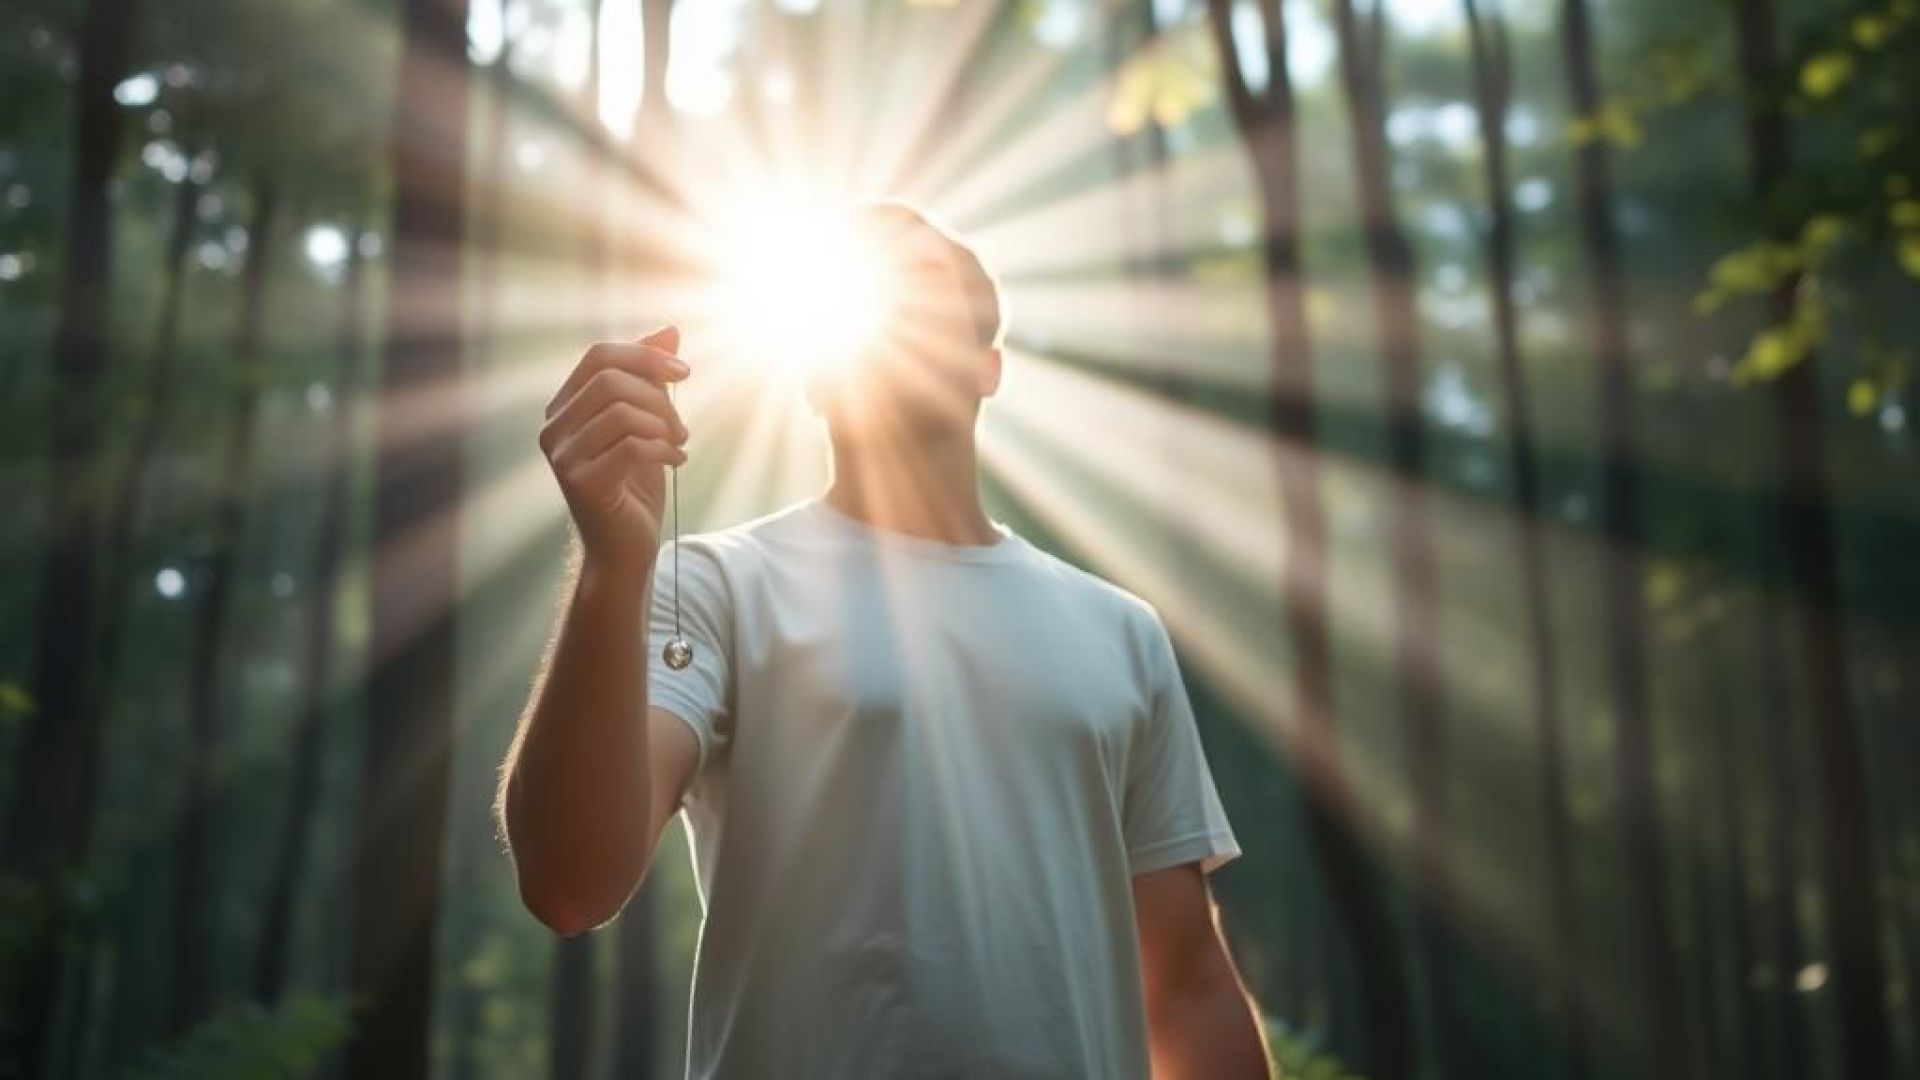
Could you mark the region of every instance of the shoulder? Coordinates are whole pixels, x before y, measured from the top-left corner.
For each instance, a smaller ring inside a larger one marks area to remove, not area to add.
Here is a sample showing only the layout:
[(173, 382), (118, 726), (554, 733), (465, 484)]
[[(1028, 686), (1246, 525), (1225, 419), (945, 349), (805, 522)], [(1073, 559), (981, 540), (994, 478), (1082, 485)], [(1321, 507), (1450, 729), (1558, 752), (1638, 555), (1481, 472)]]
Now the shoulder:
[[(727, 526), (683, 535), (678, 541), (681, 550), (690, 555), (698, 554), (723, 568), (733, 567), (742, 561), (756, 558), (769, 545), (777, 542), (795, 528), (803, 503), (796, 503), (752, 519)], [(669, 543), (666, 550), (670, 551), (674, 544)]]
[(1035, 565), (1069, 600), (1084, 607), (1108, 623), (1124, 630), (1133, 646), (1149, 651), (1156, 648), (1156, 639), (1165, 639), (1166, 632), (1159, 610), (1147, 599), (1093, 572), (1075, 565), (1028, 542)]

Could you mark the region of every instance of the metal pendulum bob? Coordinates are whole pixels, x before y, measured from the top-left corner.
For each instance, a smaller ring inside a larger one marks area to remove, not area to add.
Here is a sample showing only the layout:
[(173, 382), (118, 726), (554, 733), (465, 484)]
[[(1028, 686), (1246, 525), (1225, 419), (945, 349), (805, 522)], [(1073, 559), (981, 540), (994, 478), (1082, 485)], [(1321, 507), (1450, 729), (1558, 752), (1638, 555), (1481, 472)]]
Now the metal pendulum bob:
[(693, 646), (681, 635), (680, 599), (679, 547), (678, 464), (671, 467), (669, 479), (672, 508), (672, 572), (674, 633), (664, 645), (661, 654), (663, 662), (671, 669), (676, 671), (683, 670), (691, 664), (693, 657)]
[(663, 649), (662, 658), (670, 669), (679, 670), (686, 668), (692, 661), (692, 646), (682, 638), (676, 635), (668, 640)]

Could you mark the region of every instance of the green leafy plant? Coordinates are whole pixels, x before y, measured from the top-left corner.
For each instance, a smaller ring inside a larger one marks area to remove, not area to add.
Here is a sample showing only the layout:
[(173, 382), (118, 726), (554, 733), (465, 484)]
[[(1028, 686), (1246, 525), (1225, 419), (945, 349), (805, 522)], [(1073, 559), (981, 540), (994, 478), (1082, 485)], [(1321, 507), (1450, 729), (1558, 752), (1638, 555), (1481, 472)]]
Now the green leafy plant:
[(270, 1009), (251, 1003), (234, 1006), (210, 1018), (171, 1043), (155, 1051), (125, 1076), (126, 1080), (279, 1080), (314, 1075), (327, 1053), (342, 1044), (351, 1030), (350, 1009), (345, 999), (312, 995), (297, 995)]

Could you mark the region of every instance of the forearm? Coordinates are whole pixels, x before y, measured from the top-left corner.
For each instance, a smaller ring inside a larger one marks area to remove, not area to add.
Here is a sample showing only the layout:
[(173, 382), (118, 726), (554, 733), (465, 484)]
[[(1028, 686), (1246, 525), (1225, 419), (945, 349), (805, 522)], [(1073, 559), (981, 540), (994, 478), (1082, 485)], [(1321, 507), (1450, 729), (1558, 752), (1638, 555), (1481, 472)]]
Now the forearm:
[(1149, 999), (1148, 1017), (1152, 1074), (1156, 1080), (1188, 1080), (1192, 1078), (1217, 1078), (1235, 1080), (1270, 1076), (1267, 1054), (1255, 1007), (1231, 967), (1223, 962), (1182, 988), (1171, 988)]
[(502, 815), (524, 899), (537, 916), (560, 933), (576, 933), (609, 919), (635, 887), (650, 857), (650, 774), (646, 716), (647, 615), (651, 585), (651, 565), (610, 572), (587, 561), (576, 575), (543, 677), (534, 690), (504, 776)]

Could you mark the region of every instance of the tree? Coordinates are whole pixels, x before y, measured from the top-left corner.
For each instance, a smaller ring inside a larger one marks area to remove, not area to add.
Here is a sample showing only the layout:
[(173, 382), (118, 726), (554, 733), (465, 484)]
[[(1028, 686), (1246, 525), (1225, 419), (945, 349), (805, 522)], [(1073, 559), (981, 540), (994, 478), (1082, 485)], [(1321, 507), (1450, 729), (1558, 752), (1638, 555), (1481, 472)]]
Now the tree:
[[(597, 340), (609, 335), (608, 291), (612, 251), (610, 210), (610, 192), (612, 143), (599, 115), (601, 93), (601, 1), (587, 0), (587, 15), (590, 24), (588, 66), (580, 103), (582, 125), (592, 136), (583, 143), (578, 197), (582, 286), (588, 300), (587, 336)], [(590, 1069), (596, 1036), (598, 991), (597, 958), (601, 937), (597, 934), (578, 934), (556, 940), (550, 1050), (550, 1075), (558, 1080), (584, 1080)]]
[[(1634, 392), (1626, 330), (1626, 304), (1605, 141), (1591, 136), (1577, 140), (1576, 165), (1580, 241), (1588, 273), (1590, 329), (1598, 391), (1600, 458), (1600, 531), (1608, 682), (1616, 734), (1616, 766), (1630, 902), (1638, 922), (1640, 981), (1637, 997), (1647, 1041), (1644, 1064), (1652, 1077), (1671, 1076), (1685, 1059), (1674, 943), (1670, 924), (1657, 792), (1654, 781), (1652, 731), (1646, 669), (1641, 552), (1643, 540), (1640, 469), (1634, 450)], [(1562, 45), (1572, 114), (1581, 121), (1597, 118), (1602, 111), (1587, 0), (1564, 0)]]
[(296, 907), (302, 891), (315, 826), (326, 719), (334, 701), (329, 687), (335, 673), (336, 599), (344, 545), (352, 456), (352, 419), (359, 386), (358, 371), (366, 344), (365, 252), (370, 233), (357, 227), (348, 231), (337, 328), (338, 373), (334, 380), (324, 438), (323, 463), (327, 469), (309, 579), (305, 634), (299, 669), (300, 701), (289, 754), (293, 770), (279, 842), (276, 846), (259, 951), (255, 958), (252, 987), (254, 998), (264, 1004), (278, 1003), (286, 989)]
[(1348, 114), (1351, 149), (1384, 375), (1388, 527), (1396, 595), (1394, 647), (1397, 707), (1401, 715), (1415, 811), (1412, 841), (1414, 929), (1424, 954), (1424, 980), (1443, 1072), (1452, 1071), (1456, 1024), (1452, 1016), (1446, 977), (1446, 926), (1451, 903), (1445, 795), (1446, 760), (1441, 718), (1445, 689), (1440, 662), (1438, 596), (1424, 492), (1427, 451), (1422, 415), (1418, 314), (1414, 303), (1413, 254), (1394, 205), (1385, 128), (1384, 4), (1377, 2), (1362, 11), (1353, 0), (1335, 0), (1333, 7), (1340, 83)]
[(1584, 991), (1577, 900), (1573, 882), (1572, 839), (1566, 803), (1566, 747), (1559, 708), (1555, 649), (1545, 557), (1538, 522), (1542, 511), (1528, 382), (1520, 344), (1514, 292), (1515, 231), (1506, 129), (1512, 95), (1512, 63), (1503, 4), (1495, 0), (1484, 8), (1478, 0), (1463, 0), (1472, 71), (1472, 97), (1481, 135), (1481, 165), (1487, 203), (1487, 279), (1504, 423), (1508, 434), (1508, 469), (1513, 482), (1513, 537), (1525, 609), (1532, 713), (1538, 740), (1536, 755), (1546, 845), (1550, 919), (1553, 929), (1546, 978), (1558, 1012), (1568, 1077), (1577, 1080), (1587, 1074)]
[(123, 118), (112, 93), (126, 73), (138, 0), (88, 0), (81, 12), (75, 47), (78, 72), (73, 84), (75, 138), (53, 366), (48, 462), (60, 479), (46, 485), (48, 530), (42, 547), (31, 711), (19, 753), (0, 864), (11, 874), (42, 889), (44, 918), (5, 989), (13, 1021), (4, 1028), (8, 1054), (27, 1075), (38, 1075), (52, 1047), (52, 988), (61, 962), (56, 948), (69, 923), (66, 894), (72, 876), (83, 871), (90, 839), (100, 736), (99, 720), (87, 710), (90, 653), (94, 642), (98, 497), (95, 456), (100, 445), (97, 403), (110, 364), (108, 288), (113, 276), (113, 217), (108, 188), (120, 151)]
[(221, 740), (221, 657), (226, 641), (254, 451), (255, 416), (258, 406), (267, 298), (280, 198), (273, 166), (263, 166), (250, 186), (252, 218), (234, 346), (227, 431), (223, 444), (208, 554), (203, 567), (207, 583), (198, 596), (189, 689), (190, 740), (173, 898), (173, 959), (169, 992), (169, 1034), (178, 1035), (209, 1014), (212, 1001), (212, 912), (207, 889)]
[(1383, 1077), (1404, 1077), (1413, 1073), (1412, 1019), (1391, 921), (1368, 871), (1358, 827), (1360, 810), (1341, 771), (1334, 720), (1332, 661), (1326, 590), (1327, 527), (1317, 476), (1313, 354), (1300, 249), (1301, 191), (1296, 108), (1289, 67), (1285, 13), (1279, 0), (1263, 0), (1260, 10), (1268, 75), (1266, 88), (1256, 94), (1241, 67), (1233, 34), (1231, 0), (1209, 0), (1209, 19), (1220, 60), (1229, 110), (1253, 167), (1265, 228), (1262, 243), (1267, 321), (1272, 336), (1268, 414), (1276, 444), (1276, 466), (1287, 539), (1282, 585), (1283, 616), (1293, 652), (1295, 729), (1294, 756), (1305, 786), (1308, 829), (1359, 966), (1359, 988), (1371, 1041), (1372, 1069)]
[(402, 43), (391, 150), (395, 195), (375, 478), (372, 636), (361, 822), (356, 847), (351, 985), (362, 1008), (348, 1052), (346, 1072), (360, 1077), (425, 1075), (435, 922), (438, 918), (453, 727), (454, 614), (464, 421), (461, 256), (464, 228), (469, 95), (465, 0), (408, 0), (401, 7)]
[[(1883, 1080), (1893, 1069), (1885, 999), (1886, 977), (1880, 930), (1879, 882), (1862, 742), (1848, 684), (1847, 649), (1836, 570), (1837, 553), (1829, 507), (1826, 450), (1815, 356), (1809, 348), (1802, 359), (1777, 375), (1772, 390), (1782, 486), (1777, 509), (1786, 576), (1792, 587), (1793, 619), (1804, 658), (1808, 701), (1816, 719), (1812, 729), (1820, 844), (1820, 872), (1832, 958), (1831, 969), (1841, 1020), (1842, 1072), (1862, 1080)], [(1739, 70), (1748, 103), (1746, 119), (1752, 184), (1762, 202), (1777, 199), (1786, 182), (1791, 157), (1790, 135), (1775, 76), (1774, 15), (1772, 0), (1741, 0), (1733, 5)], [(1794, 272), (1775, 285), (1769, 299), (1771, 321), (1778, 327), (1793, 323), (1801, 276)]]
[[(138, 401), (138, 423), (115, 479), (103, 529), (102, 593), (111, 614), (133, 584), (132, 550), (143, 494), (147, 490), (180, 379), (177, 367), (180, 325), (188, 275), (188, 253), (196, 234), (199, 200), (207, 185), (200, 172), (196, 140), (187, 139), (184, 154), (190, 164), (186, 174), (174, 187), (172, 213), (161, 271), (163, 278), (160, 314), (143, 390)], [(98, 673), (91, 703), (92, 723), (102, 723), (116, 675), (125, 620), (112, 614), (103, 621), (93, 660)]]

